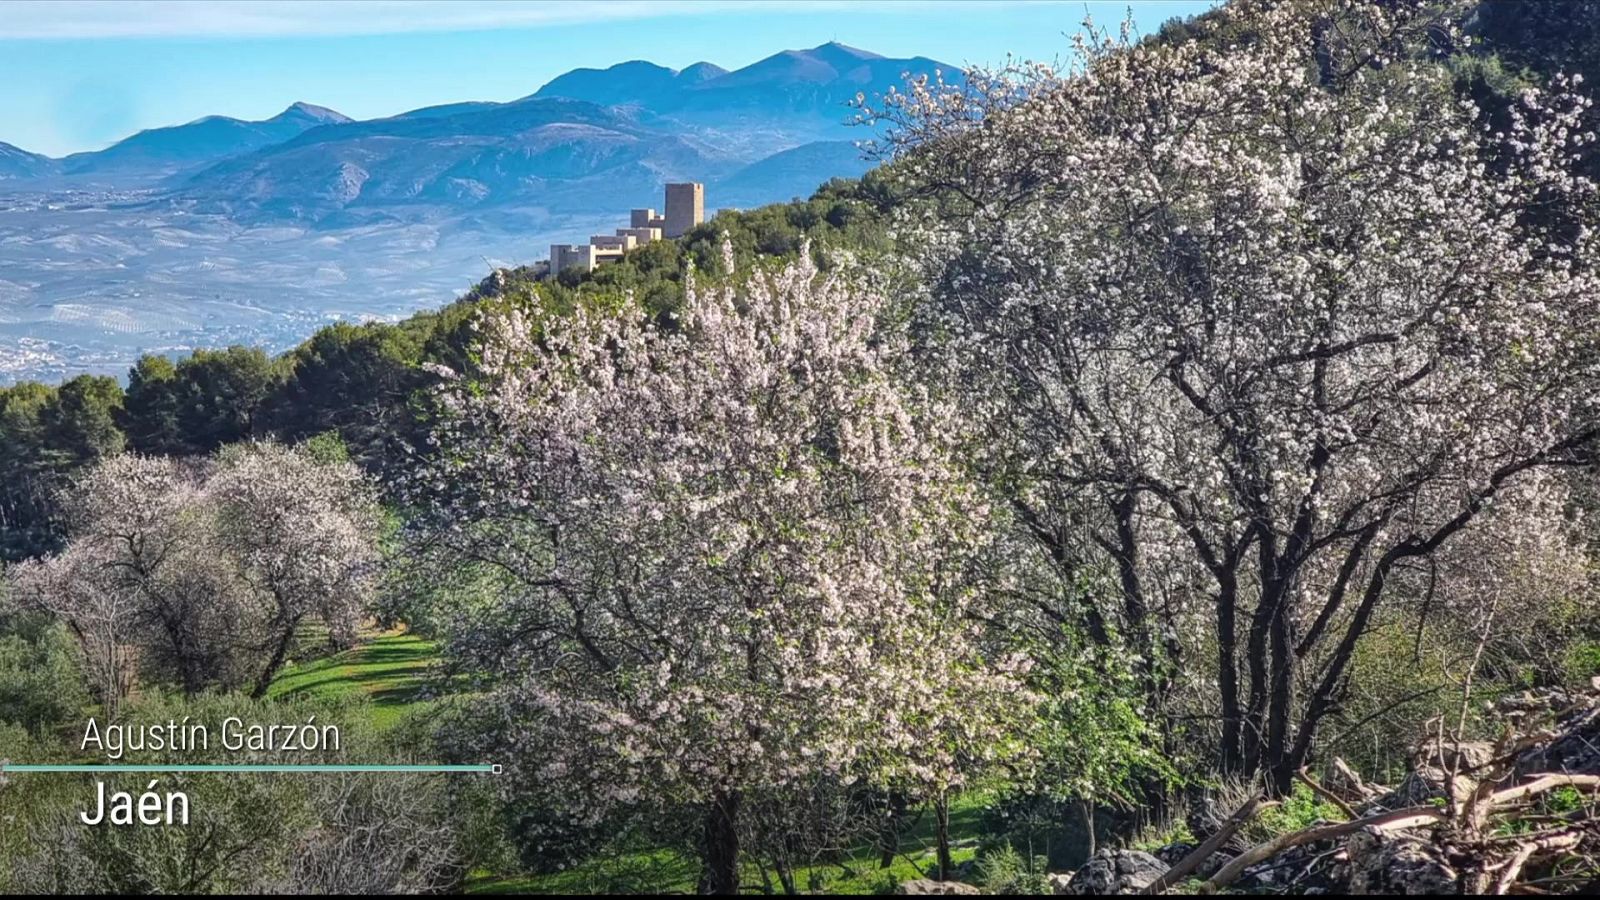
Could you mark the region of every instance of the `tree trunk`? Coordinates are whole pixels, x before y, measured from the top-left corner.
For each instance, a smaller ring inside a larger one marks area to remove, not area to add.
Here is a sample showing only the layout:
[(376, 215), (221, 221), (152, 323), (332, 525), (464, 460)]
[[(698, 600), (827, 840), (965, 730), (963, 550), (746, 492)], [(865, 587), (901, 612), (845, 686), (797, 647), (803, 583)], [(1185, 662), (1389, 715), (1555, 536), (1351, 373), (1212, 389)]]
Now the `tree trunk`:
[(1241, 774), (1243, 769), (1241, 738), (1241, 712), (1236, 655), (1237, 634), (1236, 629), (1237, 579), (1230, 568), (1219, 574), (1219, 587), (1217, 603), (1217, 622), (1219, 685), (1221, 705), (1221, 749), (1220, 760), (1222, 771), (1229, 774)]
[(879, 831), (880, 867), (884, 869), (890, 868), (899, 852), (900, 842), (900, 827), (906, 813), (908, 802), (905, 794), (898, 791), (891, 791), (887, 795), (885, 821)]
[(1289, 722), (1293, 701), (1294, 650), (1288, 627), (1287, 603), (1281, 602), (1271, 624), (1272, 671), (1267, 736), (1267, 763), (1270, 788), (1274, 797), (1288, 796), (1293, 787), (1296, 767), (1291, 761), (1291, 736)]
[(775, 867), (782, 887), (785, 894), (793, 896), (799, 893), (793, 869), (788, 860), (777, 862)]
[(1323, 674), (1322, 679), (1313, 693), (1301, 721), (1289, 759), (1289, 765), (1299, 768), (1309, 757), (1316, 730), (1324, 716), (1330, 712), (1335, 702), (1345, 670), (1354, 655), (1358, 640), (1364, 634), (1373, 611), (1385, 589), (1390, 569), (1401, 556), (1399, 551), (1391, 550), (1378, 560), (1354, 615)]
[(273, 654), (265, 668), (259, 674), (251, 694), (251, 698), (258, 699), (265, 697), (273, 679), (286, 660), (288, 651), (293, 641), (297, 628), (297, 620), (286, 625), (277, 642)]
[(701, 894), (730, 895), (739, 893), (738, 846), (737, 820), (741, 798), (737, 792), (719, 792), (708, 810), (705, 825), (703, 856), (703, 871), (700, 887)]
[(1087, 799), (1079, 799), (1078, 803), (1080, 808), (1086, 833), (1087, 843), (1087, 851), (1086, 858), (1094, 856), (1097, 850), (1096, 818), (1093, 803)]
[(949, 831), (949, 801), (947, 792), (940, 792), (934, 803), (938, 874), (937, 880), (946, 881), (952, 876), (954, 868), (950, 850)]

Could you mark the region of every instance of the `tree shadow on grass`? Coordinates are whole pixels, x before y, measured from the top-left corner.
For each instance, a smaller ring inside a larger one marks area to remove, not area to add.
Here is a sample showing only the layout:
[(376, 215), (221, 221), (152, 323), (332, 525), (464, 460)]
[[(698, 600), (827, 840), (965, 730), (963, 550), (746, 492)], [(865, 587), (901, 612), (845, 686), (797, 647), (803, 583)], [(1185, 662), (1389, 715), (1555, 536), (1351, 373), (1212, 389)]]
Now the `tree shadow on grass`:
[(428, 663), (435, 657), (435, 650), (429, 645), (412, 644), (401, 646), (370, 646), (354, 650), (351, 662), (355, 664), (416, 662), (417, 663)]
[(281, 678), (282, 689), (276, 696), (333, 696), (360, 694), (369, 698), (374, 705), (390, 707), (416, 702), (436, 655), (433, 644), (405, 636), (385, 636), (335, 656), (315, 661), (296, 671), (286, 672)]

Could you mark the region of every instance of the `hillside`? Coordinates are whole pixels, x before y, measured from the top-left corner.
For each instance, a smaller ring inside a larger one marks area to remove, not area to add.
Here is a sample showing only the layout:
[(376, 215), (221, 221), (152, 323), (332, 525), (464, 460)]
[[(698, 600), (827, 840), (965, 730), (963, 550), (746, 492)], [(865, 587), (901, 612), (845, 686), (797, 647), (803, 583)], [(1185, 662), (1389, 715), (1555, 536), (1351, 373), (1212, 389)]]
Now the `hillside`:
[(649, 195), (659, 180), (687, 179), (716, 165), (710, 153), (682, 138), (649, 131), (594, 103), (559, 99), (529, 100), (368, 121), (313, 131), (275, 147), (217, 164), (185, 180), (174, 193), (176, 199), (199, 201), (201, 211), (248, 217), (265, 216), (317, 219), (346, 208), (409, 207), (445, 212), (483, 205), (523, 203), (565, 213), (627, 206), (627, 198)]
[(740, 212), (725, 212), (678, 239), (653, 242), (592, 273), (569, 272), (558, 282), (536, 280), (532, 268), (499, 269), (444, 309), (429, 309), (394, 322), (342, 323), (319, 328), (295, 348), (274, 357), (257, 346), (193, 352), (175, 361), (152, 353), (137, 360), (125, 389), (112, 377), (82, 375), (54, 387), (28, 382), (0, 389), (0, 530), (0, 559), (20, 559), (51, 547), (53, 536), (47, 512), (51, 485), (101, 453), (124, 448), (150, 453), (196, 453), (251, 436), (299, 440), (330, 431), (338, 433), (358, 462), (376, 473), (404, 464), (426, 421), (425, 389), (436, 381), (421, 365), (434, 362), (458, 368), (466, 364), (472, 316), (485, 304), (526, 303), (537, 293), (558, 306), (600, 301), (630, 290), (660, 311), (680, 303), (684, 275), (690, 265), (704, 273), (720, 272), (720, 240), (727, 234), (742, 268), (766, 259), (792, 258), (808, 240), (819, 257), (836, 248), (864, 251), (884, 249), (880, 217), (893, 195), (880, 177), (870, 174), (860, 182), (832, 182), (807, 199)]
[(69, 155), (60, 161), (60, 170), (65, 175), (91, 177), (124, 176), (165, 177), (222, 159), (284, 142), (312, 128), (347, 123), (353, 120), (334, 111), (298, 101), (270, 119), (247, 121), (224, 116), (209, 116), (183, 125), (145, 130), (101, 150)]
[(59, 171), (59, 163), (47, 157), (25, 151), (8, 143), (0, 142), (0, 180), (13, 179), (35, 179), (50, 176)]
[(711, 186), (717, 196), (719, 204), (738, 207), (753, 206), (773, 198), (804, 197), (816, 188), (816, 173), (820, 171), (835, 172), (835, 177), (852, 178), (859, 177), (874, 167), (854, 141), (817, 141), (779, 152), (742, 168)]

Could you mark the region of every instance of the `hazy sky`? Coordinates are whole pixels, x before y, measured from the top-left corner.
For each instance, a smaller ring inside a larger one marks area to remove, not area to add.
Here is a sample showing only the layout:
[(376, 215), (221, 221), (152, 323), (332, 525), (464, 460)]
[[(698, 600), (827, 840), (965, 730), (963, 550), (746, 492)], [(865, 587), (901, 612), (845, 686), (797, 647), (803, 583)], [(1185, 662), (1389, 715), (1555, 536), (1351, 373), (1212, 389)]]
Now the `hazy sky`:
[(1010, 55), (1053, 60), (1067, 51), (1067, 39), (1089, 11), (1097, 23), (1115, 25), (1131, 9), (1141, 32), (1150, 33), (1169, 17), (1192, 14), (1211, 6), (1210, 0), (1065, 0), (1058, 2), (899, 0), (892, 2), (766, 2), (594, 0), (582, 3), (499, 0), (345, 0), (339, 3), (290, 0), (63, 2), (56, 0), (0, 1), (0, 140), (49, 156), (100, 148), (143, 128), (181, 123), (212, 113), (259, 120), (303, 99), (360, 119), (388, 115), (426, 105), (464, 100), (511, 100), (531, 93), (548, 80), (569, 69), (644, 58), (676, 69), (703, 59), (733, 69), (781, 50), (804, 48), (834, 40), (889, 56), (927, 56), (956, 65), (998, 63)]

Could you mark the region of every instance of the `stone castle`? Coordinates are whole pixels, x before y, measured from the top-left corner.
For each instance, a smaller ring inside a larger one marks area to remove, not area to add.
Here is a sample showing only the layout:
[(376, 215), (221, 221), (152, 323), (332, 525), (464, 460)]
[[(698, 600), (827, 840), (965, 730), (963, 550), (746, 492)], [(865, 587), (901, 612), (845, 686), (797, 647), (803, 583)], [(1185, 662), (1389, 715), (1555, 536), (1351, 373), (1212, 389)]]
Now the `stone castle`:
[(668, 183), (665, 188), (665, 213), (658, 216), (654, 208), (631, 209), (629, 227), (616, 229), (613, 235), (593, 235), (587, 244), (551, 244), (548, 271), (552, 276), (568, 269), (594, 270), (599, 265), (619, 259), (629, 250), (658, 239), (679, 237), (704, 221), (704, 185), (696, 182)]

